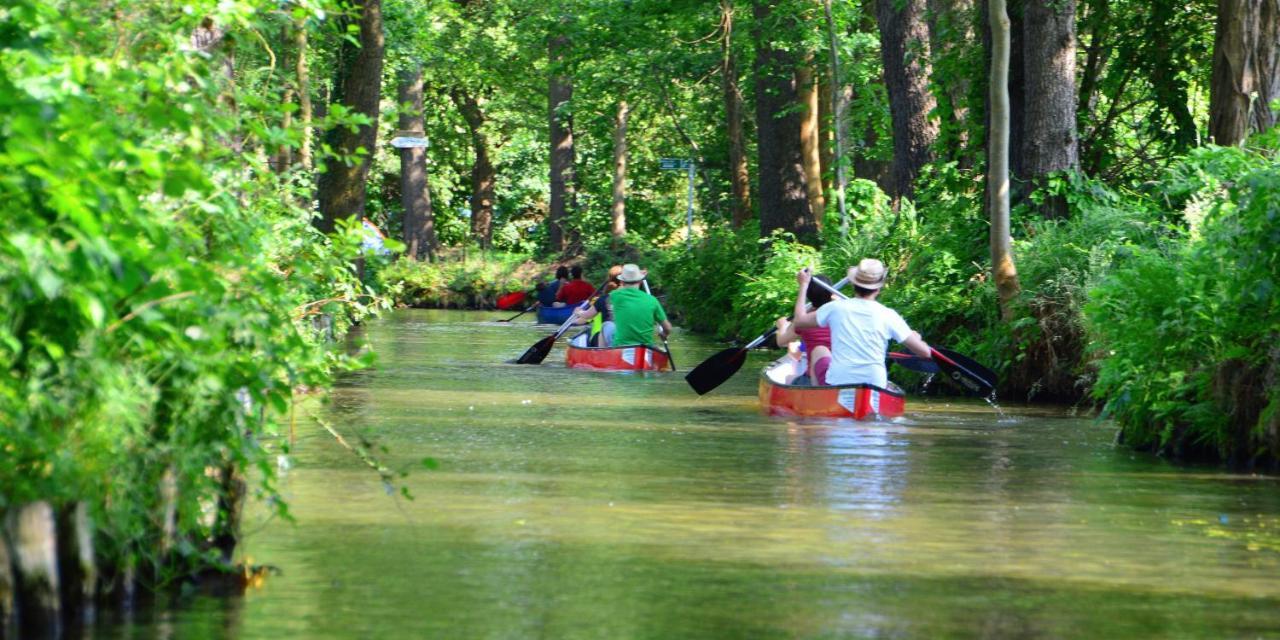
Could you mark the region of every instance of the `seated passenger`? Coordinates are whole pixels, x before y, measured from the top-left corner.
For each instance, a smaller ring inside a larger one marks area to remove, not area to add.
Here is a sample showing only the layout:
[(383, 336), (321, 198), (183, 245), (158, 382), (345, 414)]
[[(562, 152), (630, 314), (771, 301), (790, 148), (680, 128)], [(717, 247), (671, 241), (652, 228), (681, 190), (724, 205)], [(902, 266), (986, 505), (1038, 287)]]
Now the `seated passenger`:
[(609, 293), (621, 286), (617, 278), (622, 272), (622, 265), (615, 265), (609, 269), (609, 278), (601, 295), (597, 297), (594, 303), (588, 310), (579, 312), (575, 324), (582, 324), (591, 323), (590, 340), (590, 346), (597, 347), (603, 347), (612, 346), (616, 327), (612, 308), (609, 301)]
[[(807, 380), (801, 380), (797, 383), (806, 383), (812, 385), (824, 385), (831, 360), (831, 333), (829, 328), (823, 327), (797, 328), (787, 317), (777, 319), (776, 341), (778, 346), (786, 348), (792, 343), (799, 340), (808, 356), (808, 363), (806, 368)], [(801, 298), (800, 307), (806, 307), (805, 301), (812, 305), (812, 310), (819, 309), (832, 300), (832, 295), (829, 291), (811, 282), (807, 290), (800, 293)], [(820, 274), (813, 278), (829, 284), (830, 280)], [(792, 353), (793, 357), (799, 358), (798, 353)]]
[(555, 298), (556, 306), (575, 306), (590, 298), (595, 292), (595, 288), (589, 283), (582, 279), (583, 269), (575, 264), (570, 271), (571, 279), (560, 286)]
[(564, 266), (560, 266), (556, 269), (554, 281), (545, 284), (541, 283), (537, 286), (537, 296), (539, 304), (544, 307), (549, 307), (554, 306), (557, 298), (558, 291), (563, 284), (569, 280), (569, 269)]
[(889, 339), (895, 340), (923, 358), (931, 358), (931, 348), (906, 323), (899, 314), (876, 301), (885, 283), (887, 272), (881, 260), (863, 259), (856, 267), (849, 267), (848, 276), (855, 289), (855, 297), (831, 302), (811, 311), (805, 309), (805, 298), (811, 279), (807, 268), (797, 274), (798, 289), (794, 324), (797, 329), (827, 327), (831, 330), (832, 350), (831, 361), (825, 376), (827, 385), (869, 384), (884, 388), (888, 383), (885, 362)]
[(672, 327), (659, 301), (653, 296), (643, 291), (639, 288), (647, 273), (634, 264), (625, 264), (618, 277), (621, 287), (610, 294), (610, 303), (614, 313), (615, 330), (613, 346), (652, 345), (655, 325), (659, 326), (663, 336), (670, 335)]

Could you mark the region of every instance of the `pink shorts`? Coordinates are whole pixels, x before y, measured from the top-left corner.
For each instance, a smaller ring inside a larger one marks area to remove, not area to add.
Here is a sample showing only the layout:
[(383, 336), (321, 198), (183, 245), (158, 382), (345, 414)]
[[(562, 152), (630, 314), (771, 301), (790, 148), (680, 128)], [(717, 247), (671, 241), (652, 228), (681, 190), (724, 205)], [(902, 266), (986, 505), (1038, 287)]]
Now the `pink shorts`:
[(831, 361), (831, 357), (823, 357), (815, 362), (813, 368), (812, 384), (825, 386), (827, 384), (826, 377)]

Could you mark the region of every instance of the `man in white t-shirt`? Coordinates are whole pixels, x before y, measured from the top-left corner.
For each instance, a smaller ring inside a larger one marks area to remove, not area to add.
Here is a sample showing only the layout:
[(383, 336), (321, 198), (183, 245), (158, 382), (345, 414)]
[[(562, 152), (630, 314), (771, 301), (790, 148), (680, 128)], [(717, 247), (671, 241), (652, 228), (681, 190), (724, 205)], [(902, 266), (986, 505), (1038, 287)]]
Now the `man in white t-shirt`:
[(884, 286), (887, 273), (882, 261), (868, 258), (848, 270), (848, 278), (855, 286), (856, 297), (843, 300), (834, 300), (815, 310), (804, 310), (804, 299), (811, 277), (807, 269), (797, 274), (799, 290), (794, 324), (800, 328), (820, 326), (830, 328), (832, 343), (831, 363), (826, 369), (826, 383), (830, 385), (860, 384), (864, 383), (882, 387), (888, 385), (885, 361), (889, 339), (897, 341), (922, 358), (931, 358), (931, 348), (907, 324), (898, 313), (875, 301)]

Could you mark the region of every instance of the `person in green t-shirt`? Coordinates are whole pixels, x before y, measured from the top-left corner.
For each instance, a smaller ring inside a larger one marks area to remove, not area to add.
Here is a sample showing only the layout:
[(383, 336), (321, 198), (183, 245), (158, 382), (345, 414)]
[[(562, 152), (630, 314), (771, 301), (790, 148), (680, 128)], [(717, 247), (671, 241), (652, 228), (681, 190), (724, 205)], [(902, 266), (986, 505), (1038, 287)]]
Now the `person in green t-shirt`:
[(657, 299), (639, 288), (647, 273), (634, 264), (625, 264), (618, 278), (622, 287), (609, 294), (609, 303), (612, 307), (615, 326), (613, 345), (619, 346), (638, 345), (649, 345), (653, 343), (653, 332), (655, 324), (659, 326), (664, 337), (671, 333), (672, 327), (661, 305)]

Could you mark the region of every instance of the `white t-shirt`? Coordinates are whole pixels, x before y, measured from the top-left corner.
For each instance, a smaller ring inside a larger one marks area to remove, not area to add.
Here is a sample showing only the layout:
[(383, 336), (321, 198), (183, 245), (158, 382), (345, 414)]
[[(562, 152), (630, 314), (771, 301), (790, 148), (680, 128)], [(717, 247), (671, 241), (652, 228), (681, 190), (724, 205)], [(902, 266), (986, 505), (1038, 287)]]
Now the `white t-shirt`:
[(834, 300), (817, 309), (817, 322), (821, 326), (830, 328), (832, 340), (832, 361), (826, 376), (827, 385), (835, 385), (867, 383), (882, 387), (887, 386), (887, 374), (884, 363), (889, 339), (903, 342), (913, 332), (898, 313), (873, 300), (851, 298), (844, 300)]

